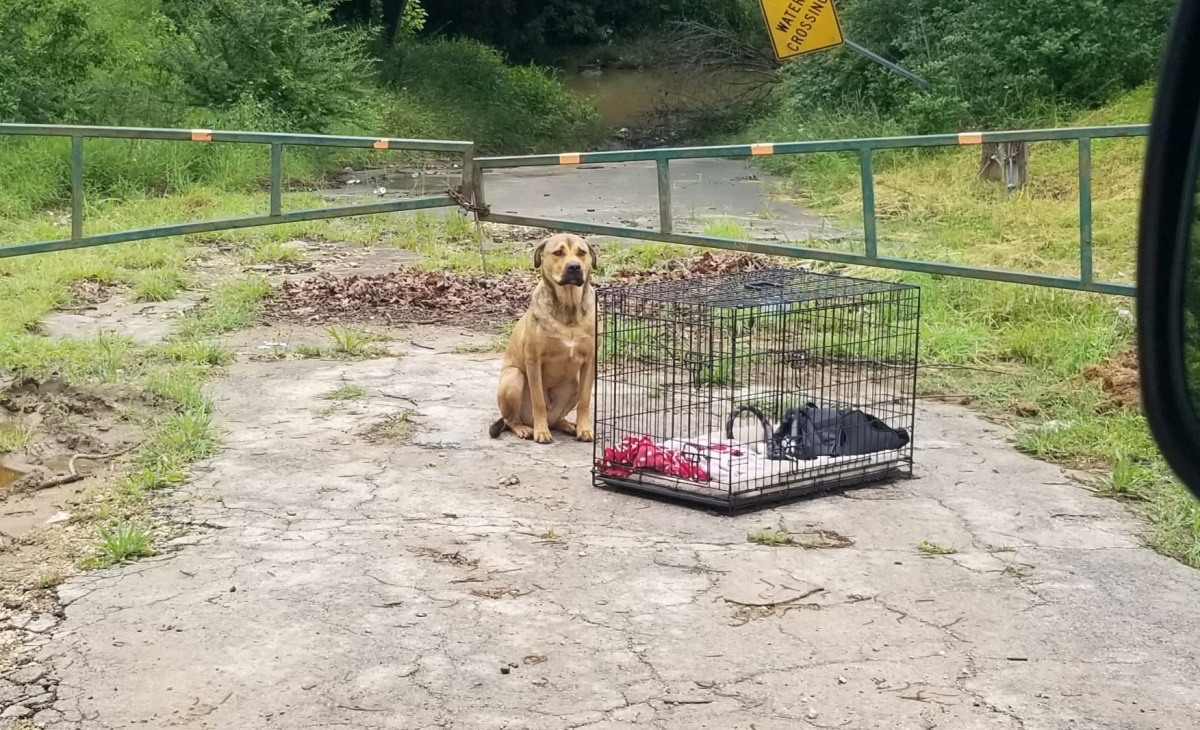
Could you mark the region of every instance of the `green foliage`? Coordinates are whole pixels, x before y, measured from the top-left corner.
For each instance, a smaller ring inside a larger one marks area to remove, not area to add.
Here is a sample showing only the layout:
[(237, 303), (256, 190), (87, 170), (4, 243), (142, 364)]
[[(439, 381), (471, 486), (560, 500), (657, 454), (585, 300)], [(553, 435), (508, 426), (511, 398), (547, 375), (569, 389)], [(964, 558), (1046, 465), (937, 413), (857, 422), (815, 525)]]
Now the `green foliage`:
[(428, 15), (420, 0), (406, 0), (404, 11), (395, 33), (395, 40), (409, 40), (415, 38), (426, 26)]
[(573, 96), (545, 71), (534, 66), (508, 66), (500, 52), (479, 42), (462, 39), (400, 44), (389, 55), (384, 64), (384, 79), (394, 86), (414, 95), (430, 108), (436, 109), (457, 137), (473, 139), (482, 151), (511, 153), (568, 149), (586, 144), (599, 135), (600, 127), (594, 108)]
[(98, 537), (95, 556), (83, 562), (85, 568), (102, 568), (156, 555), (153, 545), (153, 533), (144, 526), (122, 520), (110, 526), (97, 525)]
[(0, 0), (0, 121), (35, 123), (76, 119), (89, 69), (105, 61), (109, 50), (108, 38), (89, 25), (87, 4), (84, 0)]
[(515, 54), (527, 55), (540, 49), (561, 48), (610, 41), (615, 38), (645, 35), (660, 29), (671, 21), (690, 20), (716, 26), (744, 27), (748, 22), (758, 22), (760, 17), (755, 0), (626, 0), (602, 3), (585, 0), (546, 0), (537, 3), (497, 2), (493, 0), (423, 0), (432, 26), (484, 41)]
[(1155, 72), (1172, 6), (1171, 0), (1061, 0), (1057, 2), (1010, 3), (999, 0), (844, 0), (839, 6), (843, 25), (857, 42), (896, 61), (927, 78), (933, 87), (929, 92), (845, 49), (800, 59), (785, 68), (784, 94), (791, 112), (799, 115), (815, 106), (869, 107), (898, 120), (917, 133), (950, 132), (973, 127), (1004, 127), (1042, 121), (1060, 108), (1094, 107), (1149, 80)]
[(333, 2), (324, 0), (313, 6), (301, 0), (208, 0), (177, 6), (181, 41), (166, 51), (167, 66), (182, 79), (187, 97), (193, 105), (214, 109), (231, 109), (245, 104), (259, 105), (286, 118), (294, 129), (323, 131), (339, 120), (352, 119), (364, 97), (370, 70), (367, 58), (365, 33), (338, 28), (328, 22)]

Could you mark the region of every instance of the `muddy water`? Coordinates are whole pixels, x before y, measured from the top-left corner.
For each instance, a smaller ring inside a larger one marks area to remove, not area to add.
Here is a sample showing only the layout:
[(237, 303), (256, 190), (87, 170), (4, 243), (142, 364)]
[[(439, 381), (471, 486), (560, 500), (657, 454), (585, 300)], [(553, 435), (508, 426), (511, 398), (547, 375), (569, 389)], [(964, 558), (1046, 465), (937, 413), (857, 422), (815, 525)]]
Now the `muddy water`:
[(7, 467), (0, 463), (0, 489), (4, 489), (19, 479), (23, 474)]
[(755, 78), (742, 72), (731, 71), (701, 75), (669, 70), (633, 70), (608, 69), (585, 71), (563, 77), (564, 83), (576, 95), (591, 99), (597, 108), (603, 121), (613, 127), (634, 126), (648, 114), (664, 109), (715, 103), (739, 96)]

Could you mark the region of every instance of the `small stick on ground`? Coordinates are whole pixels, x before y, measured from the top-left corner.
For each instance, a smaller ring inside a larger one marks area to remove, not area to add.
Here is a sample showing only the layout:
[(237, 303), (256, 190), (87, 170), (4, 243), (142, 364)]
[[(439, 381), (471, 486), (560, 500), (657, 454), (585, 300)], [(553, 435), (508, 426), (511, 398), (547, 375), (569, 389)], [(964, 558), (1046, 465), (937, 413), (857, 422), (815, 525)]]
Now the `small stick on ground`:
[(818, 593), (825, 592), (824, 588), (819, 587), (810, 590), (800, 595), (779, 601), (762, 603), (742, 602), (726, 597), (722, 599), (728, 603), (739, 606), (753, 608), (772, 608), (792, 604), (809, 597)]
[(119, 451), (102, 454), (96, 454), (76, 453), (71, 456), (68, 466), (71, 477), (77, 475), (76, 465), (76, 461), (81, 459), (92, 461), (100, 461), (115, 458), (124, 455), (133, 449), (135, 445), (132, 445)]

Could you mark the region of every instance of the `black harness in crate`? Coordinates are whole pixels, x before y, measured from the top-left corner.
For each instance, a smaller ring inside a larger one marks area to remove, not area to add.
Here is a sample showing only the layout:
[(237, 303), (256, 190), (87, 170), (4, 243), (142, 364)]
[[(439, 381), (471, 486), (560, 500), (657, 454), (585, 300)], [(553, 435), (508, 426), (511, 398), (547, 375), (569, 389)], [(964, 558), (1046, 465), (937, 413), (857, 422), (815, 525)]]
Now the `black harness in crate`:
[(774, 460), (811, 460), (821, 456), (857, 456), (900, 448), (908, 444), (909, 436), (904, 428), (892, 428), (876, 417), (856, 409), (826, 409), (810, 403), (802, 407), (788, 409), (773, 432), (770, 422), (760, 409), (751, 405), (740, 405), (731, 412), (726, 424), (726, 438), (732, 441), (734, 421), (744, 412), (749, 412), (756, 416), (763, 428), (768, 458)]

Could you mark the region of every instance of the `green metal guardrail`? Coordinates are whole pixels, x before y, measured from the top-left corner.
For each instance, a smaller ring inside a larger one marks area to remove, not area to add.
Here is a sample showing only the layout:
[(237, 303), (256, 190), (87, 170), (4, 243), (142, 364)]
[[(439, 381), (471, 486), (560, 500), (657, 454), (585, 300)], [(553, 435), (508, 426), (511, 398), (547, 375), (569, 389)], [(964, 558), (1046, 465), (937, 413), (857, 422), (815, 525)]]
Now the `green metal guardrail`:
[[(68, 137), (71, 145), (71, 238), (0, 247), (0, 258), (73, 249), (132, 241), (294, 222), (444, 207), (459, 206), (461, 198), (448, 194), (374, 203), (337, 206), (286, 212), (282, 211), (282, 155), (285, 146), (331, 147), (450, 153), (461, 155), (463, 176), (460, 194), (472, 190), (471, 176), (475, 173), (473, 142), (439, 141), (365, 137), (170, 129), (49, 125), (0, 124), (0, 135)], [(161, 226), (94, 235), (84, 235), (84, 141), (91, 138), (176, 141), (180, 142), (260, 144), (270, 146), (270, 208), (268, 214)]]
[[(643, 150), (480, 158), (474, 161), (479, 168), (473, 176), (474, 209), (486, 211), (483, 170), (518, 167), (649, 161), (657, 163), (659, 214), (659, 230), (593, 224), (580, 221), (480, 212), (480, 219), (491, 222), (552, 229), (588, 234), (657, 241), (833, 262), (1126, 296), (1135, 296), (1133, 285), (1096, 281), (1093, 274), (1091, 162), (1091, 142), (1095, 139), (1147, 136), (1148, 125), (1114, 126), (972, 133), (938, 135)], [(1079, 249), (1080, 271), (1078, 278), (968, 266), (879, 255), (874, 185), (873, 152), (880, 150), (1040, 141), (1077, 141), (1079, 164), (1080, 230)], [(670, 160), (714, 158), (745, 158), (767, 155), (802, 154), (822, 152), (857, 152), (859, 156), (865, 240), (864, 253), (847, 253), (784, 244), (743, 241), (709, 236), (675, 233), (672, 229)]]

